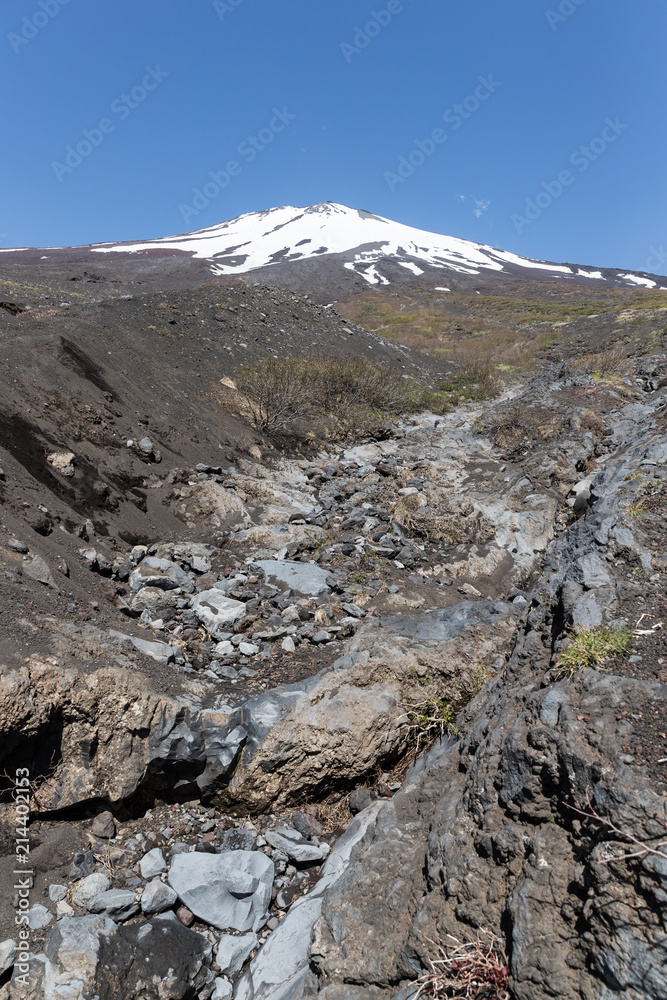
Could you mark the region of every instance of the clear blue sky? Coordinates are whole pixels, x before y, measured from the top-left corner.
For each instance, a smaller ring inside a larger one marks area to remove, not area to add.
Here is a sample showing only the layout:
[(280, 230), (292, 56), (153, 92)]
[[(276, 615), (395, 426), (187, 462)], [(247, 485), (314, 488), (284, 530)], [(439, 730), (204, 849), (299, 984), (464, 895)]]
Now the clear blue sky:
[[(667, 106), (664, 77), (667, 2), (657, 0), (376, 0), (66, 0), (4, 0), (0, 10), (3, 151), (1, 169), (0, 247), (66, 245), (157, 237), (208, 226), (244, 213), (284, 204), (305, 205), (329, 200), (365, 209), (410, 225), (486, 243), (536, 258), (667, 272)], [(182, 207), (231, 160), (239, 165), (226, 187), (186, 222)], [(389, 177), (410, 154), (418, 167), (403, 182)], [(420, 155), (414, 141), (427, 139), (436, 128), (441, 142)], [(262, 130), (266, 144), (256, 139), (254, 159), (244, 142)], [(526, 199), (534, 200), (543, 193), (526, 224)], [(464, 118), (447, 110), (466, 101)], [(557, 180), (562, 171), (570, 171), (558, 197)], [(274, 108), (288, 115), (282, 132)], [(95, 132), (104, 118), (108, 132)]]

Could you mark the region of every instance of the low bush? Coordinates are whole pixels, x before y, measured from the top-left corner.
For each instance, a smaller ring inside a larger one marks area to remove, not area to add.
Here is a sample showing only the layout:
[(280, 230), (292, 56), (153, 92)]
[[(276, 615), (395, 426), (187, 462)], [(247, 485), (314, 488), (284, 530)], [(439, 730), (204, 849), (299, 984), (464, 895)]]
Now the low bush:
[(480, 362), (474, 362), (450, 375), (440, 385), (440, 390), (448, 396), (451, 403), (456, 403), (462, 400), (481, 401), (491, 398), (497, 394), (499, 387), (499, 381), (497, 375), (492, 368)]
[(248, 407), (254, 424), (259, 430), (270, 434), (301, 421), (310, 421), (310, 437), (351, 437), (373, 433), (386, 421), (402, 414), (428, 410), (441, 414), (449, 408), (446, 394), (432, 390), (411, 379), (406, 378), (387, 366), (363, 358), (328, 355), (310, 355), (299, 358), (291, 356), (280, 359), (270, 357), (246, 364), (235, 371), (234, 380)]

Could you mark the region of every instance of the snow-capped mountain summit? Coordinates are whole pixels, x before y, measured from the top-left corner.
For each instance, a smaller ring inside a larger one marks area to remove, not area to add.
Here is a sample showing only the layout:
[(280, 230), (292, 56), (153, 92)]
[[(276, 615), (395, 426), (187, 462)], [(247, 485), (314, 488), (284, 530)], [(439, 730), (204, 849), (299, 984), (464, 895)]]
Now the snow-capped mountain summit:
[(486, 245), (416, 229), (364, 211), (328, 202), (304, 208), (286, 206), (245, 214), (227, 222), (183, 235), (160, 238), (150, 241), (96, 244), (87, 248), (70, 248), (97, 254), (125, 254), (127, 261), (136, 256), (161, 257), (187, 256), (198, 260), (217, 275), (255, 274), (259, 280), (300, 289), (312, 288), (334, 298), (354, 289), (419, 282), (428, 285), (451, 280), (459, 285), (506, 277), (558, 280), (583, 284), (655, 288), (665, 283), (651, 275), (533, 260)]

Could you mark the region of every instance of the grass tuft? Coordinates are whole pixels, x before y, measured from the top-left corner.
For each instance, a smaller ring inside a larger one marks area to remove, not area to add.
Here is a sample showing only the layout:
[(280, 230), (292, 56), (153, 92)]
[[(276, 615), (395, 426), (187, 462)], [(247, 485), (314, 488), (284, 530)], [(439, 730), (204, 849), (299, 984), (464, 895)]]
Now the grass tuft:
[(603, 627), (598, 629), (588, 628), (580, 628), (575, 632), (571, 643), (562, 653), (557, 664), (559, 679), (573, 677), (577, 671), (586, 667), (595, 667), (616, 654), (624, 655), (628, 651), (631, 641), (631, 634), (626, 630), (613, 627)]

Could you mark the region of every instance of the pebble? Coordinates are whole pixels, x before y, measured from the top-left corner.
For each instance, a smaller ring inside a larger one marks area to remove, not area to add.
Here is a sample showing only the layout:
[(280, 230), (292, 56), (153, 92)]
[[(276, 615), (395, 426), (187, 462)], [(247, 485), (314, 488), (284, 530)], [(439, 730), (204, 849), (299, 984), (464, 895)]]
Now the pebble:
[(190, 909), (184, 905), (181, 905), (176, 911), (176, 916), (183, 925), (187, 927), (191, 926), (194, 920), (194, 915)]
[(49, 887), (49, 899), (54, 902), (58, 902), (66, 898), (67, 894), (67, 886), (59, 884), (51, 884)]

